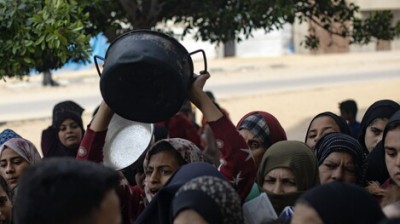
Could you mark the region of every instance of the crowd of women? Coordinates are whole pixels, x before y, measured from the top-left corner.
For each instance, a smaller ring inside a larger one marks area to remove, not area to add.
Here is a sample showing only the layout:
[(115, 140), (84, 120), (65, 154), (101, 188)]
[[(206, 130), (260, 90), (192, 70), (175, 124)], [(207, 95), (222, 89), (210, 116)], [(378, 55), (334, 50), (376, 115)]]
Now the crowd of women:
[[(118, 171), (121, 183), (114, 189), (119, 198), (121, 223), (316, 223), (400, 223), (400, 105), (393, 100), (384, 99), (371, 103), (361, 121), (358, 139), (351, 135), (349, 125), (343, 117), (328, 111), (319, 113), (311, 120), (303, 141), (287, 139), (285, 131), (275, 116), (265, 111), (252, 111), (242, 117), (236, 126), (232, 123), (227, 112), (220, 107), (210, 94), (202, 90), (210, 74), (204, 73), (196, 77), (188, 96), (190, 103), (184, 105), (180, 111), (169, 120), (155, 124), (153, 140), (142, 154), (130, 166)], [(55, 157), (70, 157), (102, 164), (106, 135), (114, 112), (103, 100), (85, 131), (81, 116), (84, 109), (73, 101), (64, 101), (54, 107), (52, 124), (42, 132), (41, 146), (42, 156), (31, 142), (7, 128), (0, 135), (0, 220), (4, 223), (11, 223), (19, 213), (12, 210), (25, 200), (18, 193), (29, 187), (29, 180), (19, 187), (20, 179), (24, 181), (26, 171), (41, 164), (44, 159)], [(193, 119), (191, 104), (197, 107), (204, 117), (203, 122), (198, 126)]]

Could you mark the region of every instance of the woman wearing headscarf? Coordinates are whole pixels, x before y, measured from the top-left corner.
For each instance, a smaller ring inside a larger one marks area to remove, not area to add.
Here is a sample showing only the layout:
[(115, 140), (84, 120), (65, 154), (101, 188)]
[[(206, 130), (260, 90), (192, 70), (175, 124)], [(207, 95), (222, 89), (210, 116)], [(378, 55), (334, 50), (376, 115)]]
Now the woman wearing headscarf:
[(42, 132), (41, 139), (41, 145), (43, 156), (44, 158), (49, 157), (61, 157), (65, 156), (70, 157), (75, 157), (77, 153), (79, 146), (84, 134), (83, 122), (81, 116), (84, 109), (79, 106), (79, 105), (72, 101), (63, 101), (55, 106), (53, 110), (52, 125)]
[(319, 186), (310, 190), (301, 196), (297, 202), (294, 209), (294, 214), (291, 223), (294, 224), (301, 224), (305, 223), (310, 224), (338, 224), (375, 224), (385, 219), (385, 217), (377, 201), (369, 193), (359, 186), (350, 183), (338, 182), (331, 183)]
[(339, 132), (344, 133), (350, 135), (350, 130), (348, 125), (345, 120), (341, 117), (331, 112), (324, 112), (315, 116), (311, 121), (307, 129), (305, 138), (305, 142), (310, 148), (314, 149), (315, 145), (318, 141), (321, 138), (328, 133), (335, 132)]
[(386, 100), (380, 100), (375, 102), (368, 108), (363, 117), (361, 123), (360, 134), (358, 140), (363, 148), (366, 154), (370, 153), (374, 148), (382, 139), (383, 131), (388, 121), (393, 114), (398, 110), (400, 110), (400, 105), (394, 101), (384, 99)]
[(20, 177), (28, 167), (40, 161), (41, 157), (36, 148), (30, 141), (23, 138), (11, 138), (0, 146), (0, 172), (1, 176), (5, 179), (7, 183), (9, 188), (13, 193), (12, 195), (16, 194), (16, 189), (18, 185), (18, 180)]
[(237, 193), (227, 181), (217, 177), (209, 176), (202, 176), (193, 179), (181, 187), (175, 195), (172, 205), (174, 223), (200, 223), (198, 222), (213, 224), (243, 224), (244, 221), (242, 212), (241, 201)]
[(280, 141), (271, 146), (264, 155), (258, 170), (257, 179), (258, 186), (265, 192), (266, 192), (278, 216), (286, 206), (293, 206), (298, 197), (307, 190), (320, 184), (319, 178), (317, 160), (311, 149), (305, 144), (299, 141)]
[(349, 135), (337, 132), (333, 132), (325, 135), (319, 140), (314, 149), (318, 162), (321, 184), (324, 184), (336, 181), (340, 181), (360, 184), (362, 171), (365, 158), (362, 148), (358, 141)]
[(190, 181), (198, 177), (214, 177), (226, 181), (225, 177), (219, 172), (217, 168), (207, 163), (201, 162), (199, 163), (192, 163), (181, 166), (172, 176), (165, 185), (153, 199), (143, 212), (139, 216), (135, 223), (138, 224), (144, 223), (149, 224), (160, 224), (173, 223), (174, 216), (173, 209), (173, 201), (176, 194), (180, 188)]
[(241, 118), (237, 125), (237, 130), (238, 128), (240, 134), (245, 140), (252, 153), (254, 159), (257, 167), (258, 167), (264, 154), (268, 149), (272, 145), (277, 142), (282, 141), (287, 139), (286, 134), (283, 128), (275, 116), (267, 112), (261, 111), (254, 111), (247, 114)]
[(382, 141), (385, 152), (385, 160), (387, 169), (390, 177), (385, 182), (381, 187), (386, 188), (391, 185), (395, 185), (400, 186), (400, 109), (391, 117), (386, 126), (383, 133), (383, 137)]

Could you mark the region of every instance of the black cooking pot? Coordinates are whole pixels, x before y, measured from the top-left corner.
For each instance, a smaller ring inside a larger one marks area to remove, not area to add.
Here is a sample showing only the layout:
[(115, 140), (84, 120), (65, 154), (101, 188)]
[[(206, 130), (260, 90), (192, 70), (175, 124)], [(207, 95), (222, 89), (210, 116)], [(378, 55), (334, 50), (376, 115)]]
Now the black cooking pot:
[[(139, 30), (126, 33), (120, 36), (111, 43), (106, 53), (105, 59), (95, 55), (95, 63), (100, 76), (100, 90), (103, 98), (112, 110), (120, 116), (130, 120), (149, 123), (153, 123), (166, 120), (178, 112), (186, 98), (193, 79), (193, 62), (191, 58), (192, 54), (200, 52), (203, 54), (205, 68), (203, 72), (207, 70), (206, 56), (203, 50), (198, 50), (194, 52), (190, 53), (175, 39), (169, 36), (159, 32), (147, 30)], [(96, 59), (104, 59), (104, 67), (101, 73)]]

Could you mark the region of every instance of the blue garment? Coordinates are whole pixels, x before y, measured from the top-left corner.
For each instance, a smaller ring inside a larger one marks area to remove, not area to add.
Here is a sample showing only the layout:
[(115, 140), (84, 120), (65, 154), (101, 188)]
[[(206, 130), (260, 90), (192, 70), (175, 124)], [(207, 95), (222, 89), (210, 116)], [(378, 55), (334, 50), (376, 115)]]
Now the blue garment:
[(356, 122), (350, 124), (349, 122), (348, 125), (350, 129), (351, 136), (357, 139), (358, 139), (360, 132), (361, 127), (361, 123), (357, 121), (354, 121)]

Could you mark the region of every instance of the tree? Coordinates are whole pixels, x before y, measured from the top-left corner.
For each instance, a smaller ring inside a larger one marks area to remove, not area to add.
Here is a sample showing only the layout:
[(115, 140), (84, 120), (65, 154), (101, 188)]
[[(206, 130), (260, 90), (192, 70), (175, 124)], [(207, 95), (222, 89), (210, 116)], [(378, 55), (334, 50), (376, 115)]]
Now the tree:
[[(223, 43), (234, 40), (241, 41), (241, 33), (247, 39), (255, 29), (263, 29), (268, 32), (274, 29), (280, 29), (286, 23), (294, 23), (295, 19), (301, 22), (312, 22), (328, 31), (332, 35), (336, 35), (350, 38), (350, 43), (367, 44), (374, 38), (382, 40), (392, 40), (399, 31), (400, 23), (397, 24), (397, 30), (392, 24), (393, 17), (390, 11), (375, 12), (371, 17), (361, 20), (357, 15), (359, 9), (356, 5), (345, 0), (217, 0), (188, 1), (184, 0), (125, 0), (113, 1), (95, 0), (86, 8), (90, 14), (90, 20), (92, 24), (90, 32), (98, 32), (103, 31), (110, 41), (120, 34), (133, 29), (146, 29), (153, 28), (160, 22), (171, 21), (176, 24), (184, 25), (182, 36), (192, 32), (197, 40)], [(304, 43), (308, 48), (317, 48), (319, 44), (319, 38), (311, 31)]]
[[(195, 0), (191, 1), (183, 0), (79, 0), (79, 6), (75, 0), (46, 0), (42, 1), (30, 0), (0, 0), (0, 77), (24, 76), (31, 68), (41, 72), (59, 68), (68, 60), (79, 61), (87, 61), (89, 53), (89, 35), (93, 36), (101, 32), (105, 34), (110, 42), (122, 33), (136, 29), (160, 29), (164, 32), (172, 32), (156, 25), (169, 21), (184, 27), (182, 37), (188, 34), (193, 34), (196, 40), (209, 41), (213, 43), (225, 43), (235, 41), (241, 41), (241, 37), (248, 38), (255, 29), (263, 29), (267, 32), (282, 28), (285, 23), (304, 22), (310, 22), (325, 29), (333, 36), (337, 35), (349, 38), (350, 43), (366, 44), (375, 38), (381, 40), (392, 40), (396, 34), (400, 33), (400, 23), (393, 27), (393, 15), (388, 11), (377, 12), (370, 17), (362, 20), (357, 16), (359, 8), (355, 5), (344, 0)], [(319, 44), (319, 38), (311, 31), (303, 43), (310, 48), (317, 48)]]
[(70, 60), (78, 62), (87, 62), (90, 54), (90, 35), (83, 31), (89, 18), (88, 13), (83, 13), (83, 8), (81, 8), (75, 0), (45, 0), (41, 1), (33, 0), (0, 0), (0, 78), (11, 77), (22, 77), (26, 75), (33, 69), (39, 72), (48, 72), (52, 69), (56, 69), (61, 67)]

